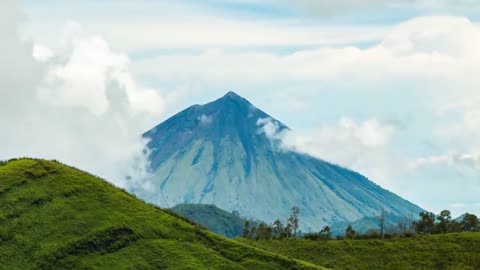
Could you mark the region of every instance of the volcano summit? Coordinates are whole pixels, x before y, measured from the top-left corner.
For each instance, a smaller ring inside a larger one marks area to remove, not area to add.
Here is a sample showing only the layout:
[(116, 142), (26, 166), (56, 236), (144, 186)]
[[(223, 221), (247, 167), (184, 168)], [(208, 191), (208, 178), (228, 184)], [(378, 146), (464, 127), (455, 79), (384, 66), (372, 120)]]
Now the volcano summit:
[(421, 208), (382, 188), (359, 173), (310, 156), (302, 153), (280, 149), (279, 142), (269, 137), (265, 129), (265, 123), (272, 123), (278, 132), (289, 128), (254, 106), (249, 101), (230, 91), (223, 97), (208, 104), (191, 106), (142, 135), (150, 140), (149, 145), (153, 188), (147, 191), (133, 191), (139, 196), (148, 201), (164, 207), (170, 207), (183, 203), (213, 204), (228, 211), (237, 211), (243, 216), (271, 222), (278, 218), (284, 218), (289, 215), (291, 207), (295, 205), (301, 208), (301, 229), (306, 230), (319, 230), (322, 226), (336, 222), (353, 221), (366, 217), (377, 215), (381, 208), (394, 215), (401, 216), (417, 216)]

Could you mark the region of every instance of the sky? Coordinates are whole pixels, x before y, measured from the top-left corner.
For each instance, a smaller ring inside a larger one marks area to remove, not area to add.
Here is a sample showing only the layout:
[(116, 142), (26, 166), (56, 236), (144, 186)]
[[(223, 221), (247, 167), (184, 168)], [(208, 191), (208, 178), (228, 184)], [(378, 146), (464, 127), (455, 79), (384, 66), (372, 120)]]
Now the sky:
[(380, 185), (433, 212), (449, 208), (455, 216), (469, 211), (480, 216), (480, 107), (480, 77), (480, 2), (472, 0), (394, 0), (390, 1), (328, 0), (255, 0), (103, 1), (5, 0), (0, 3), (0, 122), (4, 130), (0, 134), (0, 159), (24, 156), (55, 158), (107, 178), (119, 186), (125, 186), (124, 175), (129, 174), (140, 180), (144, 176), (145, 156), (142, 152), (144, 142), (137, 136), (189, 105), (205, 103), (220, 97), (229, 91), (234, 91), (291, 128), (289, 134), (273, 134), (288, 147), (358, 171)]

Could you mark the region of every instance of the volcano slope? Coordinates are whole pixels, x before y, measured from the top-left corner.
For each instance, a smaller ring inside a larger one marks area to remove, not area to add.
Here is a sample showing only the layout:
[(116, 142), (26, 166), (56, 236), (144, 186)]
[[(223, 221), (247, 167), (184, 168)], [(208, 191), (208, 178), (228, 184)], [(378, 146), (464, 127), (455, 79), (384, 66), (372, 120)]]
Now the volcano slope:
[(89, 174), (56, 162), (30, 159), (23, 159), (0, 163), (0, 269), (182, 269), (321, 269), (316, 266), (248, 246), (209, 232), (199, 226), (156, 207), (149, 205), (104, 181)]
[(145, 133), (144, 137), (149, 140), (148, 147), (150, 153), (151, 177), (148, 190), (128, 189), (143, 199), (166, 208), (185, 203), (194, 204), (212, 204), (229, 212), (236, 211), (246, 218), (260, 220), (270, 223), (279, 218), (284, 219), (290, 215), (290, 210), (294, 205), (300, 208), (300, 226), (303, 231), (318, 231), (324, 226), (339, 222), (353, 222), (362, 218), (376, 216), (381, 209), (395, 216), (416, 216), (423, 210), (414, 204), (384, 189), (362, 175), (353, 171), (296, 151), (291, 151), (282, 147), (282, 141), (275, 138), (283, 132), (288, 132), (289, 128), (235, 93), (229, 92), (223, 97), (204, 105), (194, 105), (182, 111)]

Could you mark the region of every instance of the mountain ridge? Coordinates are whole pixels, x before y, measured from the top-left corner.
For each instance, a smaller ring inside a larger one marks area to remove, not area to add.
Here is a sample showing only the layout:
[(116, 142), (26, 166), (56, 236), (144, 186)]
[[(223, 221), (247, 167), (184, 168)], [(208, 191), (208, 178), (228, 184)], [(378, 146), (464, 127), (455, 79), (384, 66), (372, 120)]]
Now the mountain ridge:
[(187, 218), (205, 227), (209, 230), (218, 234), (231, 238), (239, 237), (242, 236), (245, 222), (249, 222), (251, 226), (256, 226), (261, 222), (259, 221), (248, 220), (234, 213), (228, 212), (213, 205), (191, 204), (179, 204), (170, 209), (178, 214)]

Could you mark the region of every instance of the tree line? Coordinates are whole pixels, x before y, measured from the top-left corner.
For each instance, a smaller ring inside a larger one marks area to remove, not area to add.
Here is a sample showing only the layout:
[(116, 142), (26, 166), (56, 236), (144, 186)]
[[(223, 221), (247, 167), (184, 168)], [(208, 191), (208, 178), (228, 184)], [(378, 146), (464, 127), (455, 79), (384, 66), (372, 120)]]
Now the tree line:
[(255, 240), (286, 239), (295, 238), (298, 236), (300, 207), (295, 206), (291, 208), (291, 214), (284, 223), (279, 219), (275, 220), (271, 226), (263, 222), (257, 226), (251, 225), (250, 221), (246, 221), (244, 227), (242, 235), (244, 239), (245, 238)]
[(436, 234), (456, 232), (473, 232), (480, 231), (480, 227), (479, 220), (477, 216), (473, 214), (466, 213), (463, 217), (461, 221), (457, 221), (452, 219), (451, 212), (448, 210), (443, 210), (436, 216), (430, 212), (421, 212), (419, 215), (420, 219), (412, 223), (416, 233), (421, 234)]
[[(382, 208), (377, 216), (378, 224), (377, 230), (373, 228), (362, 234), (356, 232), (351, 224), (346, 227), (344, 235), (337, 235), (335, 239), (380, 239), (396, 237), (409, 237), (417, 234), (424, 235), (459, 232), (480, 232), (480, 223), (478, 217), (473, 214), (466, 213), (460, 221), (452, 219), (450, 210), (443, 210), (437, 215), (430, 212), (421, 212), (417, 220), (411, 220), (403, 219), (397, 223), (396, 228), (388, 233), (386, 233), (386, 223), (387, 219), (385, 210)], [(278, 218), (270, 225), (261, 222), (258, 226), (252, 226), (250, 222), (246, 220), (242, 237), (249, 239), (256, 240), (269, 240), (274, 239), (281, 240), (301, 237), (310, 240), (329, 240), (333, 238), (330, 226), (323, 227), (319, 232), (315, 232), (303, 234), (298, 231), (300, 222), (299, 215), (300, 209), (294, 205), (291, 210), (291, 214), (283, 224)]]

